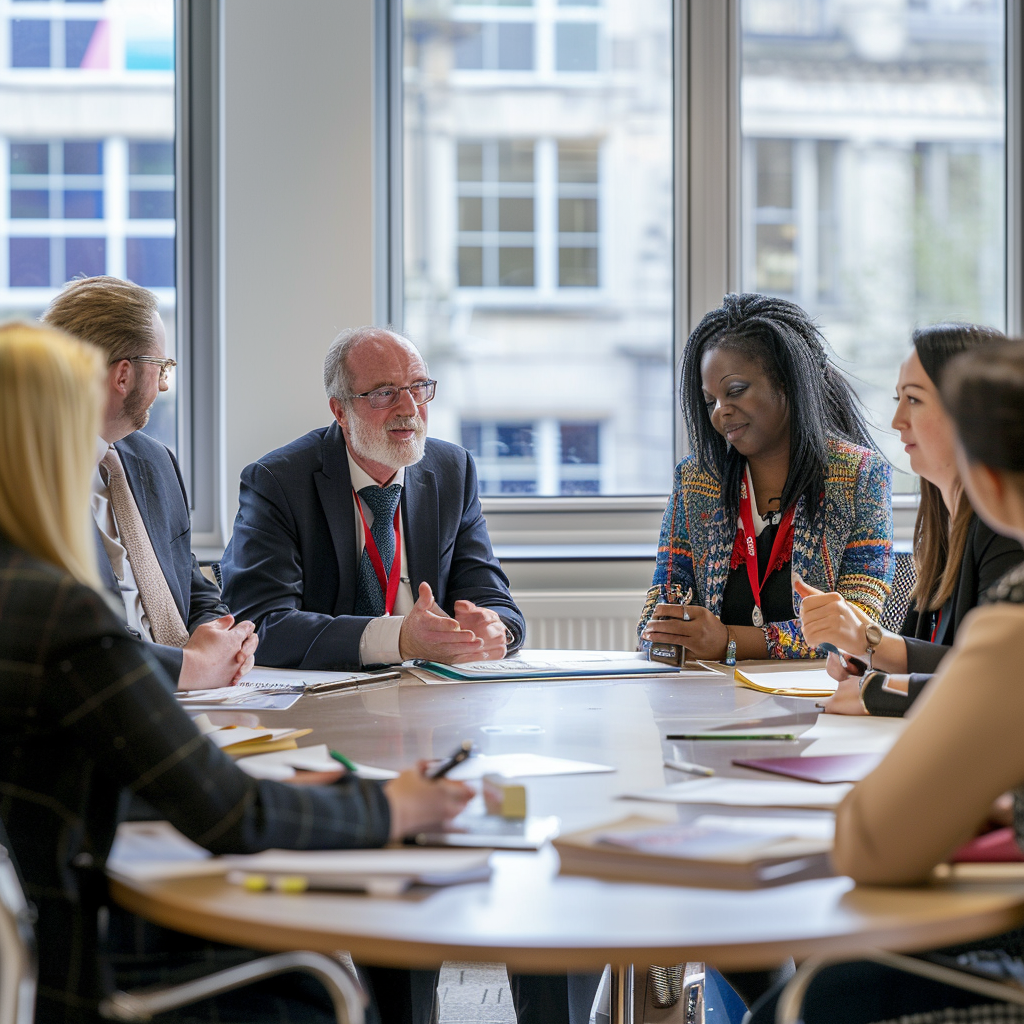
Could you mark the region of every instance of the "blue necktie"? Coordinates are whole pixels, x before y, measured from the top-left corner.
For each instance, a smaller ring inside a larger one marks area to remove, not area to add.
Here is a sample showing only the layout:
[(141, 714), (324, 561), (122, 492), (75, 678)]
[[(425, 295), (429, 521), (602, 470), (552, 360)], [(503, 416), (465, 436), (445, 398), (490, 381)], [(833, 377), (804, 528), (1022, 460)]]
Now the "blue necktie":
[[(373, 485), (362, 488), (358, 493), (373, 514), (373, 521), (370, 527), (370, 533), (381, 557), (385, 574), (390, 573), (395, 552), (394, 533), (394, 516), (400, 500), (402, 489), (400, 484), (395, 483), (384, 487)], [(379, 617), (385, 615), (385, 597), (364, 543), (359, 565), (357, 591), (354, 611), (356, 615)]]

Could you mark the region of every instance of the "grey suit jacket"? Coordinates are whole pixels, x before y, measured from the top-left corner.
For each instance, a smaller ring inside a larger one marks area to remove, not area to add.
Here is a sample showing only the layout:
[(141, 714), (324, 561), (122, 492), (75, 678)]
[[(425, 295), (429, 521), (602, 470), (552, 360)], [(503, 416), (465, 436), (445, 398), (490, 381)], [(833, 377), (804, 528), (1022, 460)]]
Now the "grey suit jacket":
[[(197, 561), (191, 550), (191, 523), (186, 491), (176, 459), (164, 445), (139, 430), (114, 444), (121, 459), (129, 485), (175, 603), (190, 634), (201, 624), (229, 613), (228, 608), (222, 601), (218, 587), (202, 575)], [(182, 649), (153, 644), (153, 653), (176, 685), (182, 662)], [(101, 538), (97, 529), (98, 560), (101, 576), (107, 588), (123, 606), (123, 600)]]

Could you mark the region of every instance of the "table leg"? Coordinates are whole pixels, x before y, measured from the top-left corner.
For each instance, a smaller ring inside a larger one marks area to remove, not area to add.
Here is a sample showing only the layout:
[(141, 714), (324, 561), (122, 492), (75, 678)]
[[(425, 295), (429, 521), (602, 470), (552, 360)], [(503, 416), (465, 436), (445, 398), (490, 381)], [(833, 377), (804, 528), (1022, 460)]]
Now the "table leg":
[(634, 1024), (634, 968), (632, 964), (626, 965), (613, 965), (611, 969), (610, 1008), (610, 1024)]

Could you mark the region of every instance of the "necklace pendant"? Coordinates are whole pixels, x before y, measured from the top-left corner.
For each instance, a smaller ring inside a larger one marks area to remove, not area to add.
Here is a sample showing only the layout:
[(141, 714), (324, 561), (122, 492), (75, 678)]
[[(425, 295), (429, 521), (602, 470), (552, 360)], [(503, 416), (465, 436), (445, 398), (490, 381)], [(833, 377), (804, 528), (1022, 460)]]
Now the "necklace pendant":
[(764, 625), (764, 619), (760, 607), (755, 605), (752, 614), (752, 621), (754, 626), (761, 627)]

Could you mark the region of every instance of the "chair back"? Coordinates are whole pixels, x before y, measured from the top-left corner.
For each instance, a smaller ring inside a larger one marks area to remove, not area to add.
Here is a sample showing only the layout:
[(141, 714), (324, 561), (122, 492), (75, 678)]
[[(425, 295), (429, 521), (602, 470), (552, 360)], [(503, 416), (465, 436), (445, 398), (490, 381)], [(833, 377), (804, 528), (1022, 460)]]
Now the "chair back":
[(8, 851), (8, 838), (0, 822), (0, 919), (0, 1024), (33, 1024), (37, 981), (37, 964), (35, 938), (33, 929), (34, 909), (27, 901), (18, 871)]

